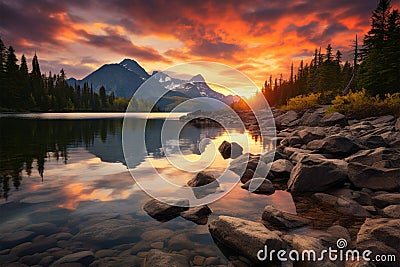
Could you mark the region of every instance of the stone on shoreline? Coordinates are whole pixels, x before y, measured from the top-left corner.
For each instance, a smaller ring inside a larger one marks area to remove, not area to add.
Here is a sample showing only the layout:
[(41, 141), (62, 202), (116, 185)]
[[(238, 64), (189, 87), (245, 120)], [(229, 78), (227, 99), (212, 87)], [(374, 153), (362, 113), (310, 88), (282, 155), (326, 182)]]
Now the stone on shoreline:
[(400, 189), (400, 168), (388, 168), (372, 167), (357, 163), (350, 162), (348, 166), (348, 175), (350, 180), (354, 186), (361, 188), (367, 188), (372, 190), (397, 191)]
[(305, 156), (296, 164), (291, 173), (290, 178), (287, 184), (288, 188), (291, 192), (319, 192), (324, 191), (327, 189), (344, 183), (347, 178), (347, 164), (344, 160), (330, 159), (326, 159), (312, 155)]
[(337, 211), (345, 215), (359, 217), (366, 217), (370, 216), (369, 212), (365, 210), (365, 208), (355, 201), (344, 197), (338, 197), (331, 195), (323, 193), (316, 193), (312, 196), (320, 203), (330, 206)]
[(345, 161), (355, 163), (359, 163), (365, 165), (374, 167), (387, 168), (400, 168), (400, 149), (380, 147), (378, 148), (366, 150), (362, 150), (346, 158), (345, 157)]
[(245, 184), (241, 186), (244, 189), (249, 190), (251, 186), (250, 186), (252, 182), (253, 184), (253, 186), (258, 185), (260, 185), (251, 193), (265, 194), (269, 195), (274, 193), (275, 191), (275, 189), (271, 181), (265, 178), (253, 178), (245, 183)]
[(373, 204), (379, 208), (384, 208), (390, 205), (400, 205), (400, 193), (384, 193), (372, 197), (372, 200)]
[(306, 110), (302, 117), (300, 119), (299, 124), (305, 126), (309, 126), (313, 127), (318, 126), (320, 121), (325, 113), (325, 110), (323, 109), (319, 109), (315, 110), (309, 109), (310, 110)]
[(307, 149), (312, 150), (318, 153), (323, 154), (331, 154), (339, 157), (343, 157), (348, 156), (355, 153), (361, 149), (359, 145), (355, 143), (348, 138), (341, 136), (330, 136), (324, 139), (311, 141), (311, 142), (307, 144)]
[(301, 217), (297, 215), (285, 212), (277, 209), (270, 205), (265, 207), (262, 216), (262, 222), (267, 228), (271, 229), (286, 230), (302, 227), (307, 225), (311, 223), (311, 220)]
[(288, 160), (284, 159), (280, 159), (273, 162), (272, 162), (270, 170), (273, 174), (274, 176), (279, 177), (288, 178), (293, 168), (293, 164)]
[(236, 251), (252, 261), (258, 262), (257, 255), (258, 251), (263, 249), (266, 244), (269, 250), (277, 250), (284, 249), (286, 245), (283, 240), (279, 237), (277, 233), (268, 229), (261, 223), (242, 219), (228, 216), (220, 216), (209, 224), (209, 231), (213, 237), (225, 246)]
[(342, 127), (347, 126), (348, 124), (347, 119), (343, 114), (336, 112), (326, 115), (321, 119), (319, 124), (322, 126), (332, 126), (339, 125)]

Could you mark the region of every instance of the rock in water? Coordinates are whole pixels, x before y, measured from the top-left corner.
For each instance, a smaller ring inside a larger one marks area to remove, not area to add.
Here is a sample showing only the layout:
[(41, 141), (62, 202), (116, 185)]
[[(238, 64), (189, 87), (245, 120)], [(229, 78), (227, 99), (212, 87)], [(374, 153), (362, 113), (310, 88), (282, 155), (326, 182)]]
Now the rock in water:
[(315, 155), (310, 155), (302, 158), (292, 170), (288, 184), (288, 190), (295, 192), (320, 192), (332, 187), (342, 184), (347, 178), (347, 164), (344, 160), (326, 159)]
[(273, 162), (272, 162), (270, 171), (272, 172), (274, 176), (281, 178), (284, 178), (289, 177), (291, 172), (293, 168), (293, 164), (288, 160), (284, 159), (279, 159)]
[(359, 251), (371, 250), (372, 252), (371, 259), (374, 259), (376, 255), (387, 255), (391, 254), (396, 256), (396, 262), (380, 262), (380, 266), (398, 266), (398, 259), (400, 259), (400, 219), (393, 219), (385, 218), (373, 219), (367, 218), (357, 234), (356, 247)]
[(262, 223), (267, 227), (271, 229), (287, 230), (295, 228), (302, 227), (311, 223), (309, 219), (304, 218), (297, 215), (285, 212), (277, 209), (270, 205), (265, 207), (262, 216)]
[(167, 221), (172, 219), (180, 215), (181, 212), (187, 210), (189, 205), (189, 201), (187, 200), (179, 199), (173, 200), (175, 199), (170, 199), (169, 198), (168, 203), (175, 203), (175, 205), (171, 205), (163, 202), (156, 199), (152, 199), (145, 204), (143, 208), (149, 215), (157, 220), (162, 221)]
[(339, 125), (342, 127), (347, 126), (348, 124), (346, 117), (342, 114), (337, 112), (333, 112), (335, 113), (328, 114), (323, 117), (320, 121), (320, 125), (323, 126), (332, 126)]
[(187, 182), (187, 185), (191, 187), (198, 187), (206, 185), (216, 181), (215, 177), (211, 174), (203, 171), (198, 173), (197, 172), (196, 176)]
[(82, 264), (86, 266), (87, 266), (92, 263), (95, 257), (94, 256), (93, 252), (89, 251), (83, 251), (79, 252), (67, 255), (58, 260), (51, 265), (55, 267), (60, 266), (73, 266), (74, 262), (76, 264)]
[(400, 168), (388, 168), (370, 167), (362, 164), (356, 163), (349, 163), (348, 168), (348, 175), (350, 180), (356, 187), (363, 188), (367, 188), (373, 190), (396, 191), (400, 190)]
[[(244, 189), (249, 190), (253, 189), (254, 186), (258, 186), (252, 193), (265, 194), (269, 195), (274, 193), (275, 191), (275, 189), (271, 181), (265, 178), (254, 178), (250, 180), (248, 180), (244, 185), (240, 186)], [(251, 185), (251, 183), (253, 183), (253, 188)]]
[(338, 197), (331, 195), (323, 193), (315, 193), (313, 196), (318, 202), (319, 203), (327, 205), (331, 207), (340, 213), (344, 214), (345, 215), (359, 217), (366, 217), (370, 216), (369, 212), (364, 209), (361, 205), (353, 200), (348, 199), (344, 197)]
[(194, 207), (180, 213), (181, 217), (194, 222), (198, 224), (205, 225), (207, 222), (208, 217), (212, 212), (210, 208), (206, 205), (201, 206), (195, 207)]
[(223, 142), (219, 147), (218, 149), (221, 154), (225, 160), (226, 159), (230, 158), (234, 159), (241, 155), (243, 151), (243, 149), (238, 143), (234, 142), (230, 143), (227, 141), (223, 141)]
[(143, 266), (146, 267), (163, 267), (167, 266), (176, 267), (189, 267), (190, 265), (188, 260), (185, 256), (178, 254), (166, 253), (159, 250), (154, 249), (149, 252), (144, 260)]
[(209, 224), (209, 230), (212, 236), (215, 238), (225, 246), (238, 252), (248, 258), (256, 262), (258, 261), (257, 256), (258, 251), (263, 249), (266, 244), (269, 251), (273, 249), (278, 250), (285, 248), (285, 244), (278, 234), (268, 229), (261, 223), (228, 216), (220, 216)]

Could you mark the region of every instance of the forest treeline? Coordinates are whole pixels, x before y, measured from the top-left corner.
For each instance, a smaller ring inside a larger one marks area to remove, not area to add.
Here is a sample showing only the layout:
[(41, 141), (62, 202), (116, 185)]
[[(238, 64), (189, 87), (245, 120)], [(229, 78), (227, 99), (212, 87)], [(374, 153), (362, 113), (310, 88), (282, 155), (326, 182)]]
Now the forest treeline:
[(281, 75), (277, 77), (270, 76), (265, 82), (262, 92), (268, 101), (270, 105), (277, 106), (286, 104), (289, 99), (299, 95), (306, 95), (312, 93), (319, 93), (321, 102), (329, 103), (336, 95), (347, 93), (345, 89), (349, 85), (348, 89), (352, 91), (358, 91), (364, 89), (368, 95), (384, 97), (385, 94), (392, 94), (400, 91), (400, 17), (398, 9), (392, 9), (390, 0), (381, 0), (371, 17), (371, 28), (367, 34), (363, 37), (363, 44), (359, 50), (357, 48), (357, 41), (355, 41), (354, 48), (354, 62), (342, 61), (342, 52), (338, 50), (334, 50), (330, 43), (322, 52), (320, 48), (315, 49), (314, 55), (311, 61), (307, 63), (301, 61), (296, 72), (292, 63), (289, 79), (284, 80)]

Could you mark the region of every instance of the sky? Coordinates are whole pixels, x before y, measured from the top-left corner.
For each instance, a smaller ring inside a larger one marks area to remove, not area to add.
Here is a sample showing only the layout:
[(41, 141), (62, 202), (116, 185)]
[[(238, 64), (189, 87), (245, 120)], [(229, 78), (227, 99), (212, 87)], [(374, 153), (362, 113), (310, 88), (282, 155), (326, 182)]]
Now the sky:
[[(134, 59), (151, 74), (153, 70), (162, 70), (177, 64), (194, 61), (211, 61), (224, 64), (239, 70), (252, 79), (260, 89), (270, 74), (275, 76), (283, 73), (284, 78), (288, 78), (291, 62), (297, 67), (300, 60), (310, 61), (315, 48), (322, 47), (322, 52), (330, 42), (335, 52), (338, 48), (344, 54), (344, 58), (351, 59), (351, 47), (356, 34), (362, 38), (370, 28), (370, 15), (380, 1), (374, 0), (326, 0), (322, 1), (308, 0), (231, 1), (183, 0), (174, 1), (158, 0), (135, 1), (113, 0), (108, 1), (92, 0), (51, 1), (47, 0), (0, 0), (0, 37), (6, 45), (12, 45), (19, 57), (23, 52), (30, 61), (37, 52), (42, 72), (57, 72), (63, 67), (68, 77), (81, 79), (105, 63), (117, 63), (126, 58)], [(392, 5), (398, 8), (400, 0), (393, 0)]]

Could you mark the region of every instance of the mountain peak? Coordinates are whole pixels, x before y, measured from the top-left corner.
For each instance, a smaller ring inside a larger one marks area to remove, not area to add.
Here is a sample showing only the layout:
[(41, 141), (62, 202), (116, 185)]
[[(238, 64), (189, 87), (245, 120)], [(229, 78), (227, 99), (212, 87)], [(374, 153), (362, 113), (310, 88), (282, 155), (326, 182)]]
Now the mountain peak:
[(127, 58), (126, 58), (120, 62), (119, 65), (120, 65), (128, 70), (133, 72), (143, 79), (146, 79), (151, 76), (145, 71), (143, 67), (142, 67), (134, 60)]
[(188, 81), (191, 82), (205, 82), (205, 81), (204, 77), (200, 74), (198, 74), (194, 76)]

